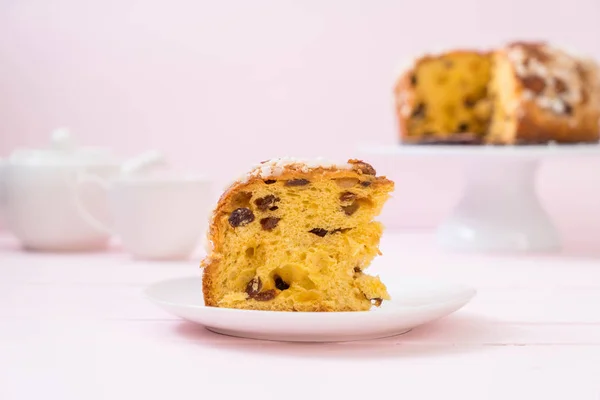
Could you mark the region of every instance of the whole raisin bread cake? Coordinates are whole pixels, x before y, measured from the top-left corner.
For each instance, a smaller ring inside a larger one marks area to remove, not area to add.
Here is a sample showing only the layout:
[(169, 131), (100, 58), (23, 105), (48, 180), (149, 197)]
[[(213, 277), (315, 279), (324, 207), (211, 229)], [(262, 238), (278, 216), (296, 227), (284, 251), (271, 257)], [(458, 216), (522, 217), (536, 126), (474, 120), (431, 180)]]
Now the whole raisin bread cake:
[(546, 43), (528, 42), (515, 42), (490, 52), (458, 51), (430, 55), (417, 59), (412, 67), (404, 71), (393, 88), (401, 140), (406, 143), (445, 144), (496, 144), (500, 145), (558, 143), (576, 143), (599, 142), (600, 92), (599, 68), (596, 62), (576, 57)]
[(260, 164), (229, 187), (221, 197), (212, 215), (208, 236), (209, 247), (207, 257), (202, 261), (203, 273), (203, 292), (206, 306), (247, 309), (289, 311), (365, 311), (389, 298), (387, 290), (379, 278), (365, 273), (373, 258), (380, 253), (378, 247), (383, 228), (382, 224), (373, 220), (379, 213), (394, 188), (394, 183), (383, 176), (377, 176), (374, 168), (365, 162), (354, 160), (338, 165), (317, 160), (275, 159)]

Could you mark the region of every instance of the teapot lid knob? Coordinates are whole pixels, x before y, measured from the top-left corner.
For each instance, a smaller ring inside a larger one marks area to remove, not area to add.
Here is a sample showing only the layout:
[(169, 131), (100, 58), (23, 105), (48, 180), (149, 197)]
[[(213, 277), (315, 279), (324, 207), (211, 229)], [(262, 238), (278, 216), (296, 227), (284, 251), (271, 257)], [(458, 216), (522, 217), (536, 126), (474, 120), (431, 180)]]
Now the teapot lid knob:
[(52, 133), (51, 139), (52, 143), (52, 147), (57, 150), (73, 150), (74, 146), (73, 140), (69, 129), (65, 127), (56, 128)]

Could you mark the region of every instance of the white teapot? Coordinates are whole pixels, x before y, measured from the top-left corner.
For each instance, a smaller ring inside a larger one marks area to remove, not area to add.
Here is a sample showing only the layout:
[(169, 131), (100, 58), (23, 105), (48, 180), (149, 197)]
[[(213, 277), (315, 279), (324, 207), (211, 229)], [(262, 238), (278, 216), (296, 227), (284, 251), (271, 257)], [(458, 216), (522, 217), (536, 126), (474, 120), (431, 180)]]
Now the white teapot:
[(162, 156), (155, 152), (148, 152), (124, 163), (117, 159), (108, 149), (93, 147), (76, 147), (67, 129), (59, 129), (53, 132), (51, 149), (16, 149), (3, 164), (0, 173), (0, 205), (6, 226), (19, 240), (25, 249), (40, 251), (96, 251), (106, 247), (110, 238), (109, 234), (90, 224), (77, 207), (77, 201), (85, 202), (86, 207), (98, 215), (108, 215), (109, 211), (105, 193), (93, 186), (80, 183), (78, 177), (83, 173), (105, 179), (112, 179), (122, 174), (131, 172), (162, 161)]

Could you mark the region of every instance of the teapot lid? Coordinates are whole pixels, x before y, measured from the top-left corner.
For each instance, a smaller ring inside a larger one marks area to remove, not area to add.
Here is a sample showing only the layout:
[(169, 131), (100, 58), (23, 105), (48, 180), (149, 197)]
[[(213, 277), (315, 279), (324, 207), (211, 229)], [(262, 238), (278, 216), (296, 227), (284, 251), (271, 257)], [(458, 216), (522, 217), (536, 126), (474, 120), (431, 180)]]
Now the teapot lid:
[(15, 162), (20, 164), (39, 165), (99, 165), (116, 163), (116, 159), (110, 150), (106, 148), (96, 147), (86, 147), (76, 146), (74, 141), (68, 128), (60, 128), (53, 131), (51, 137), (51, 145), (49, 148), (33, 149), (18, 149), (14, 151), (9, 158), (9, 162)]

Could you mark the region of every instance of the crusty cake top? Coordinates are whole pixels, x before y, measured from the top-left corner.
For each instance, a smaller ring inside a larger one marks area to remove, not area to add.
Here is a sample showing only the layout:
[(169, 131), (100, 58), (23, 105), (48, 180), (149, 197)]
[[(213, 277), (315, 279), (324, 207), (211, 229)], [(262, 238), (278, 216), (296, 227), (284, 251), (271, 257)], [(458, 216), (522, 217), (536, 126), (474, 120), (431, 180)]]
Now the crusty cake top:
[(505, 52), (524, 88), (522, 95), (525, 100), (535, 101), (540, 108), (547, 109), (559, 114), (570, 115), (574, 106), (594, 99), (589, 99), (587, 86), (594, 85), (598, 67), (592, 61), (581, 58), (543, 42), (513, 42), (506, 46)]
[[(308, 173), (316, 169), (337, 170), (351, 170), (356, 169), (356, 164), (361, 162), (357, 160), (350, 160), (342, 163), (324, 159), (320, 157), (312, 159), (289, 157), (280, 157), (261, 162), (253, 167), (237, 181), (241, 183), (245, 183), (254, 178), (266, 179), (280, 177), (285, 171), (295, 171), (304, 173)], [(364, 171), (362, 173), (368, 173)]]

